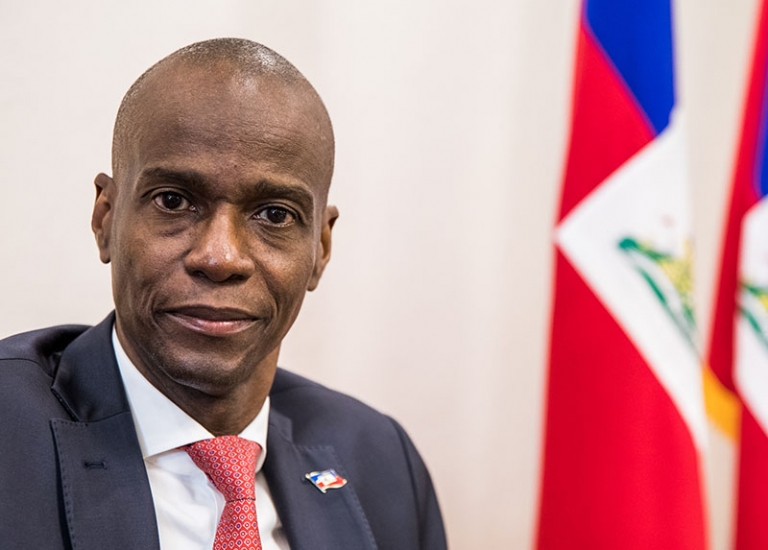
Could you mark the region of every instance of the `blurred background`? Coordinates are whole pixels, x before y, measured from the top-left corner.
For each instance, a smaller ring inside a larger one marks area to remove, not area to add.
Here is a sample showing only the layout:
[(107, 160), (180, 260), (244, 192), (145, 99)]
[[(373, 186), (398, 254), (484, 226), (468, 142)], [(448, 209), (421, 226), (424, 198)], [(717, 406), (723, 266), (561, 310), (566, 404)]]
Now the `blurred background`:
[[(110, 130), (122, 95), (143, 70), (172, 51), (191, 42), (219, 36), (240, 36), (264, 43), (291, 60), (317, 88), (330, 111), (337, 137), (337, 166), (330, 199), (342, 212), (334, 231), (333, 259), (318, 290), (307, 297), (303, 312), (283, 348), (281, 365), (351, 394), (398, 419), (411, 434), (432, 472), (453, 548), (529, 548), (534, 545), (540, 480), (548, 335), (552, 288), (552, 236), (567, 148), (579, 0), (431, 0), (356, 2), (349, 0), (135, 0), (131, 2), (3, 0), (0, 13), (0, 337), (57, 323), (98, 323), (112, 308), (108, 268), (100, 264), (89, 226), (95, 173), (110, 170)], [(694, 221), (695, 276), (699, 326), (709, 327), (723, 222), (739, 132), (758, 4), (755, 0), (680, 0), (674, 4), (679, 104), (684, 108)], [(732, 537), (734, 450), (731, 440), (712, 426), (704, 464), (712, 548), (729, 548)]]

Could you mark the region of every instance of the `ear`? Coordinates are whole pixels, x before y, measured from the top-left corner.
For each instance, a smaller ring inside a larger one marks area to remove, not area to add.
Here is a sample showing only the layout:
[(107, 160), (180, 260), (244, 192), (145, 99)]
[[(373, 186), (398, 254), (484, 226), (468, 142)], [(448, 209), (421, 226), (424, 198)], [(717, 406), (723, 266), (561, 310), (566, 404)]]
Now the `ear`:
[(110, 177), (103, 173), (99, 173), (94, 180), (96, 191), (95, 201), (92, 216), (91, 225), (99, 250), (100, 259), (104, 264), (109, 263), (111, 258), (110, 251), (110, 243), (112, 219), (114, 200), (116, 197), (116, 192), (114, 180)]
[(328, 206), (325, 211), (323, 223), (316, 257), (313, 272), (307, 287), (308, 291), (313, 291), (318, 285), (323, 272), (331, 257), (332, 231), (334, 225), (339, 215), (338, 210), (335, 206)]

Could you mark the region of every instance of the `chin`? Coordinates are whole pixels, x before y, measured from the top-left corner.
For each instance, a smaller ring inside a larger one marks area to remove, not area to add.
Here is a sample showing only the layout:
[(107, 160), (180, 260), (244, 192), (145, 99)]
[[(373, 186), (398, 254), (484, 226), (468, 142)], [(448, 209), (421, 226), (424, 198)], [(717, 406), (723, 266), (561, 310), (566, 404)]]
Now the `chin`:
[(156, 369), (163, 372), (167, 378), (178, 385), (194, 389), (212, 395), (222, 395), (256, 377), (261, 378), (258, 371), (269, 367), (265, 359), (270, 353), (262, 353), (234, 354), (221, 350), (208, 349), (204, 351), (185, 348), (175, 350), (173, 346), (167, 346), (159, 353), (154, 355)]

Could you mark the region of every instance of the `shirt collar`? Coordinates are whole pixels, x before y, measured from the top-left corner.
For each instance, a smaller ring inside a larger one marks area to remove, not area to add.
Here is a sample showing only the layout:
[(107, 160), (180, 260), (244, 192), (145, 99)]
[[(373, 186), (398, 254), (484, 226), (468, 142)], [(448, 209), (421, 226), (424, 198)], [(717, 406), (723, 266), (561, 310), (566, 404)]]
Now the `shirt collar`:
[[(121, 345), (113, 326), (112, 341), (117, 362), (130, 406), (142, 453), (145, 459), (170, 451), (201, 440), (214, 437), (209, 431), (182, 410), (149, 382), (139, 371), (128, 357)], [(263, 406), (254, 420), (238, 436), (259, 443), (262, 449), (257, 462), (257, 472), (262, 467), (267, 453), (267, 436), (270, 399), (268, 395)]]

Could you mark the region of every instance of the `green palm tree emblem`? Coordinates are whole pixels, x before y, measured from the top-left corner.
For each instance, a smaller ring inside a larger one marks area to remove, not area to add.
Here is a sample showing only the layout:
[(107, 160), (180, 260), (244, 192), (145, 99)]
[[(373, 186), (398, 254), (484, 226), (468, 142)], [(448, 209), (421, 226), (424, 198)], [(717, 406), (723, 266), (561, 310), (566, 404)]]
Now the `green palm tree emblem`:
[(748, 323), (761, 343), (768, 348), (768, 303), (768, 287), (760, 286), (744, 281), (740, 281), (739, 286), (739, 301), (738, 305), (740, 314)]
[(692, 251), (687, 241), (684, 256), (676, 256), (656, 249), (631, 237), (626, 237), (618, 243), (619, 248), (626, 254), (635, 269), (645, 281), (666, 312), (691, 346), (698, 354), (698, 340), (694, 313), (692, 275)]

